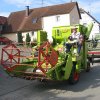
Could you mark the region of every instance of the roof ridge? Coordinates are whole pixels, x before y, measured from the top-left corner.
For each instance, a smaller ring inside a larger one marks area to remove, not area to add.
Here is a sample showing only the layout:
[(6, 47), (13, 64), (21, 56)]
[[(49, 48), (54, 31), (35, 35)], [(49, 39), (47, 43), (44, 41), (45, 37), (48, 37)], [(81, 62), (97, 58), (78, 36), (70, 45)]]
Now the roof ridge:
[[(73, 8), (73, 7), (77, 6), (78, 10), (79, 9), (77, 3), (78, 2), (72, 2), (68, 3), (60, 4), (55, 5), (42, 7), (38, 8), (30, 9), (30, 13), (29, 16), (26, 17), (25, 14), (25, 10), (14, 12), (11, 13), (8, 18), (8, 25), (12, 26), (9, 28), (12, 28), (8, 30), (12, 32), (23, 31), (31, 30), (34, 31), (32, 30), (42, 29), (42, 22), (41, 18), (44, 17), (56, 15), (61, 14), (69, 14)], [(34, 24), (33, 25), (33, 20), (34, 18), (38, 18), (37, 22)]]
[[(42, 7), (30, 8), (30, 10), (32, 10), (44, 8), (56, 6), (59, 6), (69, 4), (73, 4), (71, 3), (76, 4), (76, 2), (67, 2), (69, 3), (65, 3), (52, 5)], [(25, 11), (25, 9), (23, 10), (12, 12), (13, 13), (21, 12)]]

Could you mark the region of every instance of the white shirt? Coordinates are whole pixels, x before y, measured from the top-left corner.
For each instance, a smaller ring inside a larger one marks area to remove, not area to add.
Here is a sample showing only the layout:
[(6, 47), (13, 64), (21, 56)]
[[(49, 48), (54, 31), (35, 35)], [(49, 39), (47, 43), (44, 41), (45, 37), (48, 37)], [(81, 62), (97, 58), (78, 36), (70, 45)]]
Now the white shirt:
[(73, 39), (79, 39), (80, 35), (80, 32), (76, 32), (78, 33), (72, 33), (71, 35)]

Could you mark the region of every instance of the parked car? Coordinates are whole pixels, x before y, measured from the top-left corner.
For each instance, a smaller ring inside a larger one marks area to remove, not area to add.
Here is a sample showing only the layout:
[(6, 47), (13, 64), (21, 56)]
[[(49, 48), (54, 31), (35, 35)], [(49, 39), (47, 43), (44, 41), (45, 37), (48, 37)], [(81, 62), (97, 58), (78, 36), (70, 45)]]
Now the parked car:
[(0, 38), (0, 42), (1, 46), (3, 44), (12, 44), (10, 43), (14, 42), (6, 37), (1, 36)]

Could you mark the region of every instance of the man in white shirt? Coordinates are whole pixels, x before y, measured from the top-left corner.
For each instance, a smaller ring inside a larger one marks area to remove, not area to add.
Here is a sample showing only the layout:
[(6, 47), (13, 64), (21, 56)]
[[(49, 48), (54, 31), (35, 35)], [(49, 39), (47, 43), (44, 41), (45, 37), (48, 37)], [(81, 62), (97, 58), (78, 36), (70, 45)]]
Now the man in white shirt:
[(73, 28), (72, 31), (72, 32), (71, 36), (73, 40), (77, 40), (78, 44), (77, 43), (78, 47), (78, 53), (80, 53), (81, 48), (83, 41), (83, 36), (79, 33), (81, 32), (77, 32), (77, 28)]
[(73, 39), (77, 39), (78, 41), (80, 34), (80, 32), (77, 32), (77, 29), (75, 27), (72, 31), (72, 34), (71, 35)]

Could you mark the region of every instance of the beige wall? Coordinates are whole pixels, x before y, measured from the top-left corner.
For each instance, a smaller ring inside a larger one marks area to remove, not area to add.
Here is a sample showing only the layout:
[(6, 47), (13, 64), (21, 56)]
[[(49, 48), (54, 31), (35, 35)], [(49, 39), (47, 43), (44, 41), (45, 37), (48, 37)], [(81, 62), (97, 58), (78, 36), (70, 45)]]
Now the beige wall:
[[(4, 37), (6, 37), (11, 40), (15, 42), (19, 42), (18, 41), (17, 33), (6, 33), (8, 34), (3, 34)], [(29, 33), (29, 34), (31, 38), (31, 40), (32, 42), (37, 39), (37, 32), (35, 31), (33, 35), (31, 30), (30, 32), (26, 32), (22, 32), (22, 36), (25, 38), (22, 40), (26, 40), (26, 34)], [(20, 34), (20, 33), (19, 32), (19, 34)]]
[(70, 13), (70, 25), (79, 24), (79, 20), (80, 20), (78, 12), (77, 7), (75, 6)]
[(15, 33), (7, 33), (9, 34), (4, 34), (2, 35), (13, 41), (17, 42), (17, 34)]
[[(13, 41), (18, 42), (18, 40), (17, 33), (6, 33), (8, 34), (4, 34), (3, 36), (8, 38), (9, 39)], [(29, 33), (29, 34), (31, 38), (31, 42), (32, 41), (37, 39), (37, 31), (36, 33), (35, 31), (33, 35), (31, 30), (30, 32), (26, 32), (22, 32), (22, 36), (24, 37), (24, 40), (26, 40), (26, 34)], [(19, 32), (19, 34), (20, 34), (20, 33)]]

